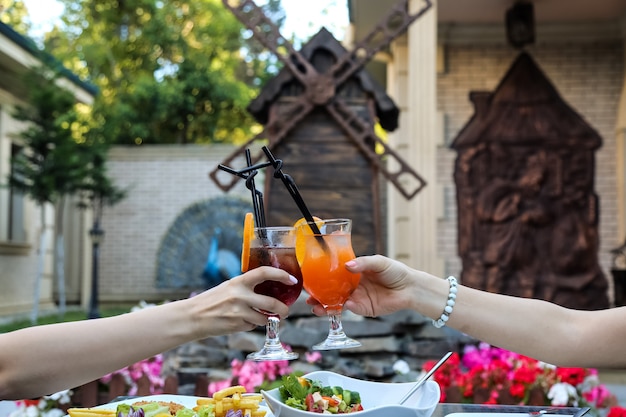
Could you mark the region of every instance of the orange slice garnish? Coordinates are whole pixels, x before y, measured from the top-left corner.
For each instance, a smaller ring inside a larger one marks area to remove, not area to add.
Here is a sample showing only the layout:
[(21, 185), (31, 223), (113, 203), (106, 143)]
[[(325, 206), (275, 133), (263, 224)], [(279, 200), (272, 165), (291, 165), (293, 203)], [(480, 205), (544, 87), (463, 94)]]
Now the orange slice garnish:
[[(298, 228), (298, 227), (307, 223), (307, 222), (306, 218), (302, 217), (295, 222), (293, 226), (294, 228)], [(322, 219), (319, 218), (315, 216), (313, 216), (313, 220), (317, 223), (318, 222), (322, 222)], [(310, 231), (310, 228), (309, 229)]]
[(249, 267), (249, 263), (251, 242), (254, 237), (254, 218), (252, 212), (247, 212), (244, 219), (243, 236), (241, 258), (241, 268), (242, 272), (248, 271)]
[[(301, 266), (306, 252), (305, 236), (314, 234), (310, 227), (299, 227), (307, 224), (307, 220), (305, 218), (301, 218), (293, 224), (294, 229), (295, 227), (296, 239), (296, 259)], [(313, 219), (318, 226), (318, 228), (322, 226), (323, 220), (313, 215)]]

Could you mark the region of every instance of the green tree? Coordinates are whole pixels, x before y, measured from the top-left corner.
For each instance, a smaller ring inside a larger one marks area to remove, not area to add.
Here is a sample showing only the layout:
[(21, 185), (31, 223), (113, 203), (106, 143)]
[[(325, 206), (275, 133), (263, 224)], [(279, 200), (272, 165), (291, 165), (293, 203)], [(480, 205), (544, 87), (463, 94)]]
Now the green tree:
[[(27, 94), (26, 101), (28, 105), (16, 106), (12, 116), (16, 119), (27, 123), (27, 127), (16, 136), (24, 150), (11, 159), (12, 171), (8, 181), (11, 186), (32, 198), (41, 207), (41, 224), (45, 225), (45, 213), (48, 203), (55, 207), (55, 274), (58, 280), (61, 315), (65, 312), (63, 215), (67, 197), (87, 192), (93, 195), (99, 193), (100, 198), (114, 196), (118, 193), (117, 189), (111, 184), (104, 170), (104, 155), (101, 147), (91, 146), (82, 138), (88, 128), (72, 92), (58, 86), (59, 73), (46, 65), (26, 72), (24, 82)], [(31, 319), (33, 323), (37, 320), (45, 247), (47, 241), (46, 230), (42, 226), (39, 249), (39, 267), (36, 282), (34, 306)]]
[[(94, 116), (100, 126), (99, 135), (105, 142), (121, 144), (237, 142), (248, 138), (255, 124), (245, 108), (274, 68), (276, 63), (259, 48), (258, 42), (245, 39), (241, 24), (219, 0), (176, 0), (164, 2), (153, 0), (129, 0), (122, 2), (115, 0), (62, 0), (65, 6), (62, 26), (47, 36), (46, 43), (49, 50), (75, 72), (86, 76), (103, 91), (95, 103)], [(279, 0), (270, 0), (267, 9), (280, 19)]]
[(23, 35), (27, 34), (31, 26), (27, 10), (22, 0), (0, 0), (0, 22), (4, 23), (12, 27), (16, 31)]

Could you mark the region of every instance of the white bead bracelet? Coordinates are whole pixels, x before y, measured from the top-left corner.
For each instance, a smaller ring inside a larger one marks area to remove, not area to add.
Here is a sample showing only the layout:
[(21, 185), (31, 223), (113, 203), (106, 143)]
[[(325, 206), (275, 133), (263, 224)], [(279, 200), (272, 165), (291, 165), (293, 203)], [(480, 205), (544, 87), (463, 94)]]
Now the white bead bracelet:
[(452, 276), (448, 276), (447, 280), (449, 284), (449, 292), (447, 300), (446, 305), (442, 314), (439, 319), (431, 321), (436, 328), (440, 328), (444, 326), (448, 320), (451, 313), (452, 313), (455, 303), (457, 294), (458, 286), (456, 278)]

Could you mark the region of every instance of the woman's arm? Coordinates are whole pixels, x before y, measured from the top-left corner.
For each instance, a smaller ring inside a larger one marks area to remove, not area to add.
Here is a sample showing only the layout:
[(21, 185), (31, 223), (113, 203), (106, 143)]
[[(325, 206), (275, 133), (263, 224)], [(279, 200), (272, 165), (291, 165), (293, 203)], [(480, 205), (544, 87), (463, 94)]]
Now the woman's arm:
[[(473, 289), (459, 285), (455, 305), (447, 325), (482, 341), (559, 366), (622, 368), (626, 367), (626, 350), (621, 344), (626, 338), (626, 307), (594, 311), (584, 311), (568, 309), (546, 301), (501, 295)], [(361, 284), (346, 303), (346, 308), (364, 316), (375, 316), (388, 314), (401, 309), (411, 309), (433, 319), (440, 317), (448, 297), (449, 285), (447, 281), (424, 272), (415, 270), (399, 262), (379, 255), (361, 257), (345, 264), (348, 269), (362, 274)], [(320, 306), (316, 306), (317, 313), (321, 313)]]
[(0, 399), (13, 399), (32, 398), (81, 385), (109, 373), (187, 342), (213, 336), (242, 331), (248, 331), (267, 322), (266, 316), (258, 312), (255, 308), (273, 312), (283, 316), (287, 315), (288, 307), (276, 299), (254, 293), (254, 286), (268, 279), (293, 284), (295, 279), (282, 270), (268, 267), (260, 267), (225, 282), (192, 298), (169, 303), (113, 317), (32, 327), (0, 335)]

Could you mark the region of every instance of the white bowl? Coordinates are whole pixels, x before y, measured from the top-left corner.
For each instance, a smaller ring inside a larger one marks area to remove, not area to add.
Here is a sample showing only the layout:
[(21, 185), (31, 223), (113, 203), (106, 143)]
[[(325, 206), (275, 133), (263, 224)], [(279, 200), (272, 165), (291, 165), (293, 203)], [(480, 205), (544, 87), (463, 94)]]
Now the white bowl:
[[(352, 413), (356, 417), (388, 416), (399, 417), (430, 417), (439, 402), (440, 396), (440, 387), (436, 382), (429, 380), (402, 405), (397, 404), (401, 398), (413, 387), (414, 383), (388, 383), (365, 381), (340, 375), (332, 372), (322, 371), (316, 371), (303, 376), (309, 379), (319, 381), (325, 386), (339, 386), (359, 393), (362, 401), (363, 411)], [(268, 391), (261, 391), (266, 402), (275, 417), (306, 417), (319, 416), (319, 413), (298, 410), (283, 403), (278, 388)]]

